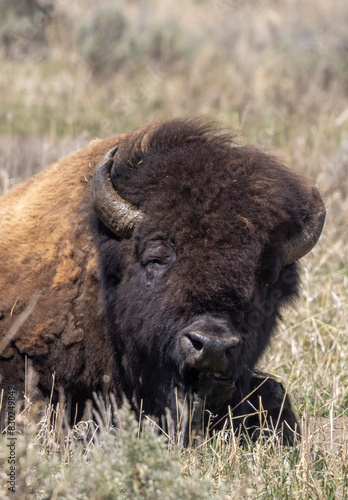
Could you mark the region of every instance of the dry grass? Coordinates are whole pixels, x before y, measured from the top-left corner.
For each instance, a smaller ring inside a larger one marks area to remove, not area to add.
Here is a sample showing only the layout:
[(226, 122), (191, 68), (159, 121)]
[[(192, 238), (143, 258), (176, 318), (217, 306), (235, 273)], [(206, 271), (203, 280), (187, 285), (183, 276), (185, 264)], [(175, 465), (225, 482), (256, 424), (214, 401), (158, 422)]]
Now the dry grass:
[[(24, 52), (21, 37), (15, 38), (10, 58), (0, 51), (2, 69), (0, 73), (0, 189), (4, 190), (97, 135), (104, 136), (132, 130), (146, 121), (190, 114), (207, 114), (240, 131), (246, 139), (278, 153), (290, 166), (311, 178), (323, 192), (327, 209), (327, 220), (321, 240), (312, 253), (303, 260), (303, 282), (300, 301), (286, 313), (271, 346), (260, 365), (288, 385), (303, 426), (303, 444), (294, 450), (283, 449), (275, 443), (259, 443), (241, 450), (233, 438), (227, 441), (224, 433), (192, 449), (182, 450), (175, 445), (169, 453), (166, 443), (148, 431), (138, 440), (136, 425), (125, 411), (118, 418), (125, 423), (117, 438), (107, 410), (102, 408), (90, 421), (71, 430), (63, 437), (64, 413), (50, 407), (36, 425), (33, 406), (19, 420), (23, 433), (18, 442), (19, 477), (18, 488), (30, 498), (158, 498), (263, 498), (348, 499), (347, 473), (348, 339), (347, 323), (348, 309), (348, 5), (345, 0), (273, 0), (247, 1), (223, 0), (183, 2), (106, 1), (99, 3), (88, 0), (56, 0), (54, 16), (45, 31), (46, 40), (45, 51), (29, 44)], [(103, 28), (105, 43), (92, 35), (93, 25), (119, 16), (124, 26), (117, 38), (114, 31)], [(87, 442), (87, 429), (94, 434), (92, 421), (97, 422), (101, 431)], [(0, 457), (6, 456), (6, 443), (0, 443)], [(100, 65), (100, 50), (109, 57)], [(0, 494), (5, 499), (5, 485)]]
[[(284, 498), (321, 498), (346, 499), (348, 494), (347, 473), (347, 455), (348, 418), (302, 418), (303, 440), (295, 449), (284, 448), (279, 442), (261, 438), (256, 444), (248, 443), (240, 447), (239, 435), (224, 431), (212, 437), (195, 438), (195, 446), (184, 449), (173, 440), (158, 433), (158, 425), (146, 419), (141, 429), (127, 407), (118, 409), (112, 397), (105, 403), (101, 397), (95, 396), (97, 409), (90, 409), (90, 417), (71, 428), (65, 419), (64, 409), (59, 405), (55, 408), (50, 405), (33, 406), (28, 399), (25, 409), (19, 412), (17, 419), (18, 429), (16, 447), (16, 490), (22, 498), (104, 499), (108, 498), (157, 499), (164, 498), (175, 499)], [(0, 473), (0, 478), (4, 486), (0, 490), (1, 498), (10, 499), (11, 495), (6, 490), (6, 467)], [(5, 463), (8, 456), (5, 437), (0, 442), (0, 457)]]

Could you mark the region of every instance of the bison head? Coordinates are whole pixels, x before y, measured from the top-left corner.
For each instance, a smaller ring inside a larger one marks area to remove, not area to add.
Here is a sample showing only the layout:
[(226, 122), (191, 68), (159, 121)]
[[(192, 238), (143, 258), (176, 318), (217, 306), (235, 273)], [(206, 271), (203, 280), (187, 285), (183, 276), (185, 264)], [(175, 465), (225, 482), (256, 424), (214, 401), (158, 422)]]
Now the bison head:
[(220, 412), (237, 394), (247, 393), (255, 366), (268, 343), (282, 306), (296, 295), (298, 288), (298, 270), (296, 262), (314, 247), (322, 230), (325, 213), (319, 193), (306, 180), (284, 167), (274, 158), (253, 148), (236, 145), (232, 137), (201, 121), (175, 120), (138, 131), (128, 136), (98, 163), (92, 185), (92, 201), (97, 217), (95, 234), (99, 250), (102, 293), (108, 326), (123, 383), (122, 388), (129, 399), (149, 413), (161, 416), (167, 406), (175, 414), (178, 400), (189, 394), (200, 399), (211, 412)]

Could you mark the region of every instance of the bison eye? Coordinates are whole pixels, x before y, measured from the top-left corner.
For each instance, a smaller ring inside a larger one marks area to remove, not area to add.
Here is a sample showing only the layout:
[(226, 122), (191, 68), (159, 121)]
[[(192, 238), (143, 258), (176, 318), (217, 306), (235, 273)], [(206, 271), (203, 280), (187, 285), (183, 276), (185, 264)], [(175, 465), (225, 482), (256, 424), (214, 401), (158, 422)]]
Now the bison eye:
[(153, 241), (150, 241), (146, 243), (145, 247), (141, 253), (140, 260), (141, 264), (145, 271), (147, 283), (160, 278), (168, 267), (176, 260), (176, 254), (174, 248), (168, 243), (162, 240), (157, 240)]

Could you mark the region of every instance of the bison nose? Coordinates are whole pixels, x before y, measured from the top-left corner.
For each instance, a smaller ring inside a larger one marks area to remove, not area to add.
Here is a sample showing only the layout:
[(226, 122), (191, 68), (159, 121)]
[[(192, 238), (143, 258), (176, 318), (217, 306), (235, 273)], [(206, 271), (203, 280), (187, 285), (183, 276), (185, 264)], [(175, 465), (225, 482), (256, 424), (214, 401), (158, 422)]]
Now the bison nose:
[(211, 369), (216, 369), (223, 368), (231, 355), (235, 352), (236, 348), (240, 342), (239, 336), (235, 335), (224, 338), (217, 338), (211, 337), (201, 332), (193, 331), (195, 332), (188, 332), (183, 335), (181, 341), (183, 352), (187, 360), (192, 367), (202, 369), (206, 368)]

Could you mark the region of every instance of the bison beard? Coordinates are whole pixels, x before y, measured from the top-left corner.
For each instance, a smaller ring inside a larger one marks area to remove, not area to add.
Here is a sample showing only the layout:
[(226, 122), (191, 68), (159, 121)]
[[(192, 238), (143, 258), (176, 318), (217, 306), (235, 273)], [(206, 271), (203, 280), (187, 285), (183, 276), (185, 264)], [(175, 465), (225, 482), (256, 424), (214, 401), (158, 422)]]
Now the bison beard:
[[(235, 429), (240, 426), (255, 440), (261, 427), (291, 443), (299, 429), (287, 395), (280, 383), (255, 371), (256, 364), (268, 344), (283, 306), (296, 297), (299, 283), (297, 261), (314, 246), (321, 232), (325, 213), (319, 194), (306, 180), (285, 168), (274, 158), (255, 149), (235, 145), (232, 136), (201, 120), (174, 120), (145, 127), (129, 135), (91, 145), (37, 179), (38, 190), (47, 177), (67, 168), (71, 192), (70, 215), (63, 210), (61, 220), (72, 220), (74, 207), (76, 221), (72, 228), (52, 229), (57, 258), (45, 263), (46, 280), (37, 283), (24, 266), (34, 249), (21, 256), (24, 280), (21, 300), (24, 305), (34, 290), (42, 291), (37, 309), (2, 353), (1, 372), (4, 380), (18, 386), (23, 382), (22, 372), (13, 376), (11, 368), (30, 353), (42, 394), (49, 392), (50, 372), (56, 372), (56, 384), (82, 403), (93, 391), (101, 388), (104, 374), (109, 376), (112, 389), (121, 401), (124, 393), (136, 411), (162, 418), (169, 410), (174, 421), (180, 411), (192, 417), (191, 428), (209, 426), (217, 431), (232, 422)], [(14, 301), (20, 287), (13, 286), (12, 300), (3, 300), (1, 325), (11, 325)], [(91, 198), (89, 202), (87, 183), (75, 188), (77, 172), (84, 172), (88, 164), (92, 170), (84, 177), (91, 178)], [(95, 275), (93, 257), (97, 253), (99, 272)], [(58, 262), (64, 256), (67, 260), (63, 272)], [(3, 205), (8, 211), (10, 195)], [(66, 241), (72, 248), (67, 257)], [(53, 197), (59, 199), (59, 187)], [(21, 197), (19, 190), (11, 198)], [(53, 200), (50, 192), (46, 205)], [(98, 294), (103, 304), (98, 306)]]

